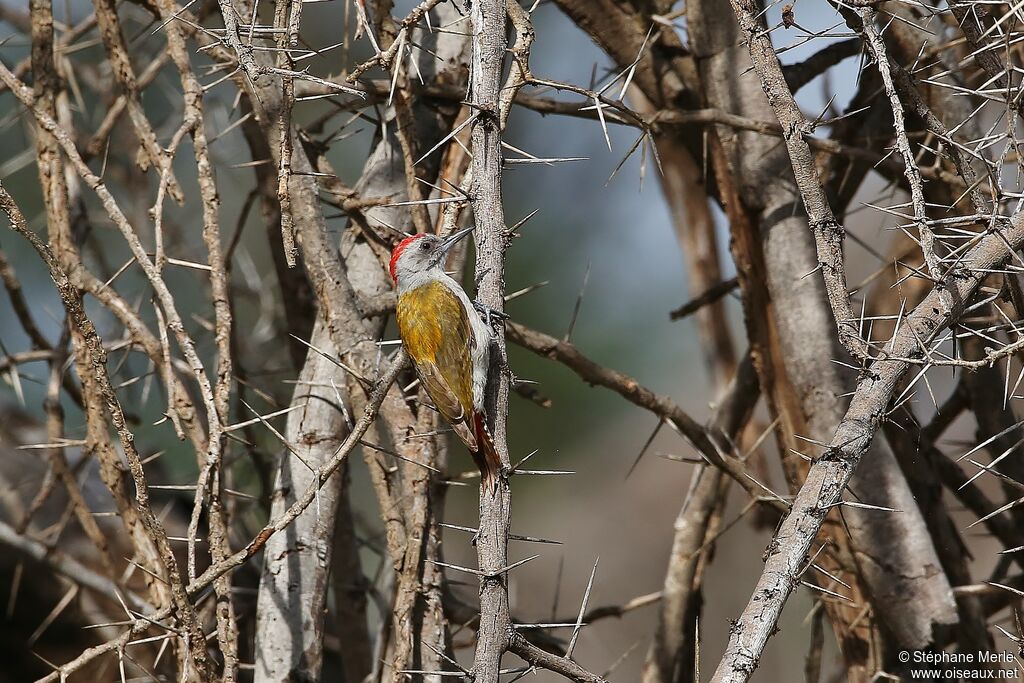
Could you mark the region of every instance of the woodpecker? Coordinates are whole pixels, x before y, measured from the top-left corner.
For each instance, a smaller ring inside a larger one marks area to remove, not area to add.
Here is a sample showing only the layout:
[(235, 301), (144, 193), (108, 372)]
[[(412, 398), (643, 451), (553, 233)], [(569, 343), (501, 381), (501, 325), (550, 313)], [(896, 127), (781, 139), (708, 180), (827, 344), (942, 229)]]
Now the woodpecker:
[(488, 371), (491, 331), (477, 313), (477, 306), (458, 283), (443, 271), (448, 251), (472, 231), (472, 227), (455, 233), (445, 239), (421, 232), (403, 240), (393, 249), (390, 262), (390, 274), (397, 288), (396, 317), (402, 342), (413, 363), (421, 383), (441, 414), (452, 426), (456, 434), (467, 447), (480, 471), (485, 486), (494, 490), (502, 464), (487, 428), (483, 403)]

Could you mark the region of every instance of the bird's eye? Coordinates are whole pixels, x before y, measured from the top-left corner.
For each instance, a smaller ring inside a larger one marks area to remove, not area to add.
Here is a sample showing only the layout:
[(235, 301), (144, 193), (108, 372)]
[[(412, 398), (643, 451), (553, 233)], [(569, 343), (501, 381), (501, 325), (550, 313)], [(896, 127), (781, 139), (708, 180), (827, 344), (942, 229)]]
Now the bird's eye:
[(425, 252), (430, 250), (432, 245), (428, 242), (424, 241), (421, 245), (421, 250)]

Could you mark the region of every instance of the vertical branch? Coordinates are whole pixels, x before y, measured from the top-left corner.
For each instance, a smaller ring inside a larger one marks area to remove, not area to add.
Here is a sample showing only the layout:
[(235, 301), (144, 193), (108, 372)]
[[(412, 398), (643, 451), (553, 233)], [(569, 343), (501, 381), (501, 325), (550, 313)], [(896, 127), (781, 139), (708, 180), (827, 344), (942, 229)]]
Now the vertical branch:
[(941, 267), (934, 246), (935, 238), (927, 221), (925, 196), (920, 173), (907, 133), (907, 127), (904, 117), (904, 106), (896, 91), (884, 42), (875, 24), (875, 11), (869, 7), (857, 10), (862, 22), (864, 40), (872, 57), (875, 61), (892, 111), (894, 132), (896, 137), (896, 144), (904, 163), (904, 174), (909, 185), (914, 215), (915, 226), (918, 230), (922, 253), (929, 273), (933, 280), (938, 280), (942, 274)]
[[(504, 0), (476, 0), (471, 9), (472, 33), (471, 102), (478, 115), (472, 127), (471, 202), (476, 225), (476, 258), (475, 277), (478, 298), (482, 304), (498, 311), (503, 311), (505, 254), (508, 244), (501, 194), (502, 160), (499, 104), (502, 68), (506, 47), (506, 9)], [(479, 567), (486, 574), (481, 578), (480, 599), (481, 616), (473, 670), (477, 683), (497, 683), (501, 660), (509, 644), (511, 629), (508, 598), (507, 574), (499, 570), (508, 565), (507, 548), (511, 511), (510, 491), (506, 477), (501, 475), (496, 490), (491, 491), (481, 484), (477, 549)], [(504, 467), (508, 467), (507, 421), (509, 376), (501, 367), (506, 356), (504, 330), (498, 330), (494, 340), (498, 353), (490, 369), (485, 402), (490, 429)]]
[(291, 115), (294, 104), (294, 80), (290, 73), (293, 66), (291, 51), (298, 43), (298, 32), (302, 5), (301, 1), (284, 0), (275, 3), (274, 27), (278, 32), (278, 61), (281, 72), (281, 99), (278, 115), (278, 131), (280, 147), (278, 161), (278, 198), (280, 206), (281, 229), (284, 257), (289, 268), (295, 267), (297, 254), (296, 239), (289, 184), (292, 171), (292, 144)]
[[(268, 541), (256, 612), (256, 681), (276, 681), (305, 678), (312, 680), (319, 678), (322, 659), (323, 613), (329, 584), (328, 577), (332, 559), (334, 529), (342, 488), (343, 474), (337, 473), (322, 482), (313, 507), (300, 515), (292, 525)], [(345, 386), (343, 377), (332, 374), (338, 370), (331, 359), (311, 351), (299, 377), (291, 406), (300, 408), (289, 414), (284, 434), (287, 445), (278, 469), (272, 495), (272, 516), (276, 516), (292, 504), (301, 491), (320, 479), (311, 468), (320, 467), (332, 457), (349, 432), (341, 410), (333, 404), (337, 399), (330, 383), (337, 377), (339, 387)], [(324, 344), (325, 340), (315, 338), (314, 343)], [(326, 345), (328, 353), (335, 350)]]

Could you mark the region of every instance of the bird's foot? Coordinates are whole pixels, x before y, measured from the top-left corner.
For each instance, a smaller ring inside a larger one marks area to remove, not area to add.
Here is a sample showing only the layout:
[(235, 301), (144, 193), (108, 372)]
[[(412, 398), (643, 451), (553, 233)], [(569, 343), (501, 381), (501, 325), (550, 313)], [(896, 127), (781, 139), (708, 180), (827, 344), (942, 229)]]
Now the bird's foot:
[(476, 310), (481, 316), (488, 327), (494, 329), (497, 324), (502, 324), (511, 317), (507, 314), (490, 307), (476, 300), (473, 300), (473, 305)]

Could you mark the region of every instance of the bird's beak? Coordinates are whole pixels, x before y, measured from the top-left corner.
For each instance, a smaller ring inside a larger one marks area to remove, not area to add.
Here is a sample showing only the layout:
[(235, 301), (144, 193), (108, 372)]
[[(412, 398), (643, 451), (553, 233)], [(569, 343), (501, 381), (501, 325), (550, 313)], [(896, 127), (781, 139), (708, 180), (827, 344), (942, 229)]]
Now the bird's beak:
[(439, 253), (443, 254), (447, 253), (452, 247), (468, 235), (475, 229), (475, 226), (471, 226), (453, 234), (441, 242)]

